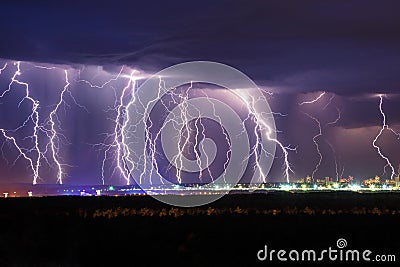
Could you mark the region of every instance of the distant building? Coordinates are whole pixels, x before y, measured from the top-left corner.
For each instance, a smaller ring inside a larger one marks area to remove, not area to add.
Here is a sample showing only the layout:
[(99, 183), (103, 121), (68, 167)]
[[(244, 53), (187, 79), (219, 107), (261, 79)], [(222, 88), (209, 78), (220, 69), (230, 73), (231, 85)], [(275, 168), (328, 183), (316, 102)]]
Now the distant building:
[(396, 186), (400, 186), (400, 165), (399, 163), (399, 167), (397, 176), (395, 178)]
[(396, 181), (394, 180), (390, 180), (388, 178), (385, 182), (386, 186), (387, 185), (395, 186), (396, 185)]

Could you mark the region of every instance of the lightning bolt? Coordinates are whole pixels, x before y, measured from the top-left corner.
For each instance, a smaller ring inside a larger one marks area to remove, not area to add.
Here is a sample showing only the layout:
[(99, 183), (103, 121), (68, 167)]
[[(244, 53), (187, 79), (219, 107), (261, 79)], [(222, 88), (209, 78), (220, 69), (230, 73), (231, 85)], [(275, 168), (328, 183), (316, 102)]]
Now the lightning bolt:
[(341, 177), (343, 177), (345, 170), (345, 166), (343, 163), (341, 170), (340, 178)]
[[(210, 161), (208, 156), (205, 152), (203, 142), (199, 143), (198, 140), (203, 140), (205, 137), (205, 127), (201, 121), (201, 111), (189, 102), (189, 93), (192, 89), (193, 85), (192, 82), (186, 90), (178, 90), (176, 89), (169, 91), (165, 87), (165, 83), (160, 76), (159, 81), (158, 95), (154, 100), (149, 102), (145, 109), (144, 118), (149, 117), (149, 125), (145, 130), (147, 145), (150, 149), (150, 159), (152, 163), (151, 173), (154, 171), (160, 175), (156, 162), (156, 144), (160, 137), (163, 127), (159, 129), (154, 138), (150, 132), (153, 123), (148, 115), (150, 104), (160, 98), (160, 96), (166, 94), (170, 96), (173, 104), (179, 108), (179, 116), (170, 118), (164, 125), (167, 123), (172, 122), (176, 130), (185, 133), (175, 137), (178, 145), (178, 153), (173, 158), (174, 166), (176, 166), (176, 179), (179, 184), (183, 183), (182, 170), (185, 162), (183, 162), (185, 149), (192, 147), (195, 154), (197, 167), (199, 171), (199, 178), (202, 179), (203, 171), (206, 168), (203, 166), (209, 166)], [(161, 98), (160, 100), (165, 109), (168, 110), (169, 108), (168, 104)], [(197, 112), (197, 116), (193, 117), (189, 111), (189, 107)], [(200, 155), (198, 151), (205, 155), (205, 164), (201, 160)], [(194, 130), (194, 143), (190, 140), (192, 131)], [(207, 168), (211, 179), (214, 180), (211, 170)], [(144, 173), (142, 173), (140, 177), (140, 182), (143, 179)], [(215, 116), (220, 119), (216, 114), (215, 107), (213, 106)], [(227, 140), (229, 142), (228, 136), (224, 133)], [(194, 129), (191, 128), (190, 124), (194, 125)], [(200, 124), (202, 130), (198, 129)], [(204, 94), (208, 98), (208, 95)], [(199, 138), (200, 135), (203, 138)]]
[[(223, 176), (225, 184), (226, 182), (225, 175), (231, 152), (232, 152), (230, 148), (231, 147), (231, 143), (230, 139), (228, 135), (224, 130), (222, 120), (217, 114), (215, 106), (213, 102), (212, 101), (208, 101), (211, 103), (213, 110), (213, 114), (218, 120), (219, 124), (224, 135), (225, 140), (227, 143), (229, 148), (226, 153), (226, 162), (224, 162), (224, 174)], [(207, 165), (209, 164), (209, 160), (207, 156)], [(210, 170), (209, 169), (209, 173), (212, 178), (212, 176)], [(205, 125), (202, 125), (204, 131), (204, 126)], [(204, 136), (204, 132), (203, 133), (203, 138)], [(203, 151), (204, 153), (204, 148)], [(208, 100), (208, 97), (207, 98)]]
[[(328, 106), (330, 106), (331, 105), (334, 98), (335, 98), (335, 94), (332, 94), (327, 103), (323, 108), (324, 111)], [(340, 113), (340, 110), (339, 111)]]
[[(104, 142), (93, 144), (94, 147), (99, 147), (103, 152), (103, 157), (101, 163), (101, 174), (102, 184), (106, 183), (106, 162), (112, 158), (116, 163), (112, 173), (118, 171), (126, 182), (126, 185), (130, 183), (132, 167), (135, 163), (130, 161), (129, 153), (135, 153), (128, 149), (122, 133), (127, 130), (130, 119), (127, 110), (134, 101), (135, 97), (136, 82), (139, 78), (134, 70), (125, 76), (123, 66), (118, 73), (102, 84), (95, 84), (89, 80), (81, 79), (80, 70), (76, 70), (66, 69), (56, 66), (47, 66), (17, 61), (12, 64), (15, 70), (7, 87), (0, 95), (0, 99), (4, 98), (15, 90), (22, 88), (24, 93), (18, 104), (19, 109), (25, 102), (29, 103), (30, 111), (24, 122), (15, 129), (0, 129), (1, 134), (5, 140), (2, 147), (7, 142), (13, 145), (19, 154), (14, 162), (22, 158), (27, 161), (33, 176), (32, 184), (37, 184), (41, 178), (43, 162), (56, 171), (57, 183), (63, 184), (66, 174), (66, 167), (71, 166), (63, 162), (60, 155), (62, 145), (68, 143), (67, 137), (62, 134), (62, 120), (59, 114), (63, 107), (69, 107), (69, 101), (88, 112), (86, 108), (78, 103), (70, 90), (71, 82), (82, 83), (92, 88), (102, 89), (110, 87), (114, 91), (115, 99), (114, 105), (108, 111), (116, 112), (112, 120), (114, 124), (113, 130), (105, 134)], [(192, 84), (185, 91), (166, 90), (161, 78), (158, 95), (154, 102), (164, 93), (171, 93), (171, 98), (180, 110), (179, 116), (171, 119), (176, 129), (182, 130), (185, 134), (180, 135), (178, 140), (179, 148), (178, 155), (173, 159), (177, 170), (176, 177), (178, 183), (183, 183), (182, 175), (183, 159), (186, 149), (193, 149), (200, 174), (201, 180), (205, 166), (209, 166), (210, 161), (204, 147), (205, 133), (205, 127), (201, 119), (201, 110), (191, 104), (189, 93), (192, 89)], [(22, 64), (24, 68), (28, 65), (32, 68), (48, 71), (62, 71), (64, 79), (64, 84), (58, 96), (57, 101), (46, 116), (42, 112), (39, 100), (34, 98), (30, 84), (22, 79)], [(296, 148), (284, 145), (277, 138), (273, 137), (275, 133), (264, 118), (265, 114), (257, 114), (256, 109), (257, 99), (247, 99), (239, 93), (237, 94), (245, 104), (248, 114), (247, 119), (252, 121), (256, 126), (254, 132), (256, 143), (251, 149), (251, 153), (255, 158), (256, 168), (260, 170), (260, 175), (264, 182), (267, 174), (262, 172), (260, 160), (258, 151), (262, 150), (269, 154), (261, 141), (264, 134), (268, 140), (277, 144), (282, 151), (284, 160), (284, 173), (286, 181), (290, 182), (290, 174), (294, 173), (288, 158), (290, 151), (296, 151)], [(145, 122), (146, 128), (146, 149), (150, 150), (151, 160), (154, 171), (159, 172), (156, 162), (156, 142), (160, 136), (161, 130), (153, 136), (149, 129), (153, 124), (152, 120)], [(32, 123), (32, 129), (30, 135), (23, 140), (30, 140), (29, 145), (18, 142), (14, 134), (26, 127), (31, 127)], [(127, 78), (127, 82), (119, 94), (112, 83)], [(230, 148), (230, 140), (228, 135), (224, 130), (222, 123), (220, 123), (222, 131)], [(0, 69), (0, 74), (12, 65), (6, 62)], [(209, 99), (212, 105), (214, 116), (220, 120), (213, 102)], [(224, 164), (226, 168), (231, 151), (228, 149), (226, 156), (227, 160)], [(147, 113), (152, 112), (146, 108), (144, 118), (150, 118)], [(197, 116), (190, 115), (189, 110), (198, 112)], [(278, 115), (287, 116), (283, 114), (271, 112), (270, 116)], [(213, 179), (210, 168), (208, 168), (209, 176)], [(169, 105), (162, 103), (167, 111)], [(191, 136), (194, 131), (195, 136), (192, 142)], [(203, 163), (201, 155), (206, 155)], [(143, 155), (149, 154), (145, 150)], [(74, 71), (74, 75), (70, 74)]]
[(11, 136), (8, 135), (6, 130), (2, 129), (0, 129), (0, 131), (5, 139), (8, 141), (12, 142), (12, 143), (18, 151), (19, 153), (19, 155), (15, 161), (17, 161), (21, 156), (27, 160), (30, 164), (29, 165), (33, 173), (35, 173), (34, 163), (32, 159), (28, 156), (27, 157), (27, 152), (30, 152), (25, 149), (20, 147), (17, 143), (15, 138)]
[[(22, 64), (30, 65), (37, 69), (52, 70), (61, 70), (57, 67), (50, 67), (38, 65), (31, 63), (23, 63), (18, 61), (13, 63), (16, 69), (7, 88), (0, 96), (0, 98), (3, 98), (12, 91), (15, 85), (23, 86), (25, 94), (18, 104), (18, 109), (25, 100), (31, 104), (31, 112), (22, 124), (15, 129), (10, 130), (4, 129), (0, 129), (5, 140), (12, 143), (19, 153), (13, 165), (15, 164), (18, 159), (22, 157), (29, 162), (29, 166), (33, 174), (33, 184), (37, 184), (40, 177), (40, 171), (43, 161), (49, 166), (56, 169), (57, 183), (62, 184), (65, 174), (64, 167), (71, 166), (61, 162), (59, 155), (60, 147), (61, 143), (68, 143), (66, 137), (59, 132), (61, 122), (58, 116), (59, 109), (62, 105), (69, 106), (65, 99), (68, 94), (75, 104), (82, 108), (85, 108), (78, 104), (69, 89), (68, 70), (62, 70), (65, 78), (65, 85), (59, 96), (59, 100), (47, 118), (41, 118), (39, 112), (40, 106), (40, 102), (32, 97), (29, 83), (21, 81), (22, 69), (21, 71)], [(27, 148), (17, 142), (17, 140), (11, 134), (19, 131), (28, 126), (29, 122), (33, 124), (33, 134), (23, 139), (32, 140), (32, 146)], [(47, 138), (48, 142), (41, 146), (40, 136), (44, 134)], [(6, 63), (0, 72), (6, 69), (9, 63)]]
[[(126, 118), (125, 122), (121, 125), (121, 120), (124, 119), (124, 116), (128, 116), (126, 104), (124, 104), (124, 99), (129, 96), (133, 96), (136, 85), (136, 80), (138, 79), (134, 76), (137, 70), (134, 70), (130, 73), (127, 85), (123, 89), (119, 99), (119, 103), (116, 108), (117, 112), (117, 116), (115, 121), (114, 136), (114, 140), (113, 144), (117, 147), (117, 167), (120, 172), (128, 185), (130, 184), (130, 171), (128, 166), (126, 162), (130, 158), (126, 154), (127, 149), (126, 148), (126, 143), (122, 134), (123, 131), (126, 124), (129, 120), (129, 117)], [(132, 165), (134, 163), (128, 162)]]
[[(122, 76), (124, 69), (124, 67), (122, 67), (119, 72), (115, 77), (108, 80), (102, 84), (98, 85), (94, 84), (91, 82), (87, 80), (83, 79), (76, 80), (76, 82), (80, 83), (84, 83), (88, 85), (92, 88), (95, 88), (102, 89), (106, 86), (111, 84), (112, 82), (116, 81)], [(125, 76), (123, 77), (130, 78), (130, 76), (129, 76)], [(80, 70), (79, 72), (79, 77), (80, 75)]]
[(6, 62), (2, 68), (0, 68), (0, 76), (3, 70), (4, 71), (7, 67), (8, 63)]
[[(325, 141), (329, 146), (332, 152), (334, 159), (335, 166), (336, 180), (339, 181), (339, 166), (340, 168), (338, 161), (335, 148), (333, 146), (325, 137)], [(336, 124), (341, 118), (341, 112), (339, 108), (337, 107), (335, 107), (337, 111), (337, 115), (336, 119), (332, 121), (327, 123), (326, 126), (332, 126)], [(343, 176), (344, 170), (344, 166), (342, 166), (342, 173), (340, 176), (341, 177)], [(330, 104), (333, 98), (332, 96), (328, 104)], [(328, 105), (323, 108), (325, 109)]]
[(67, 89), (70, 84), (68, 80), (68, 74), (66, 70), (65, 73), (66, 84), (60, 96), (60, 99), (56, 106), (54, 110), (51, 111), (50, 116), (49, 122), (50, 124), (50, 142), (49, 140), (50, 145), (51, 153), (53, 160), (55, 163), (57, 167), (58, 172), (57, 175), (57, 182), (61, 184), (63, 183), (63, 175), (64, 177), (63, 169), (62, 165), (58, 159), (57, 156), (59, 150), (59, 146), (56, 143), (57, 136), (57, 132), (55, 128), (55, 123), (57, 119), (58, 123), (59, 121), (57, 114), (58, 109), (63, 102), (63, 98), (65, 93)]
[[(183, 165), (183, 150), (184, 148), (189, 146), (190, 140), (190, 133), (189, 124), (190, 118), (187, 116), (189, 115), (187, 110), (188, 108), (188, 104), (187, 100), (189, 99), (188, 95), (186, 95), (180, 94), (179, 97), (182, 104), (180, 105), (179, 106), (181, 110), (180, 115), (181, 117), (179, 118), (186, 133), (186, 136), (181, 135), (179, 136), (178, 145), (178, 149), (179, 151), (175, 159), (175, 166), (177, 166), (176, 171), (176, 175), (178, 183), (181, 184), (182, 182), (181, 172)], [(188, 91), (192, 88), (192, 84), (191, 84), (188, 90)], [(183, 140), (183, 145), (182, 143)]]
[[(314, 180), (315, 175), (318, 171), (321, 164), (323, 160), (323, 156), (322, 152), (320, 148), (319, 139), (323, 138), (324, 129), (328, 126), (332, 126), (336, 124), (341, 118), (341, 112), (339, 108), (335, 106), (337, 113), (337, 117), (333, 121), (326, 123), (323, 128), (321, 122), (317, 117), (313, 116), (308, 113), (302, 111), (306, 116), (313, 120), (316, 124), (318, 129), (318, 133), (312, 138), (314, 144), (316, 148), (317, 153), (319, 157), (318, 161), (312, 173), (312, 179)], [(328, 144), (333, 154), (335, 166), (336, 180), (339, 180), (339, 165), (336, 154), (336, 151), (331, 143), (324, 137), (324, 142)], [(315, 103), (321, 99), (322, 97), (326, 95), (326, 91), (320, 93), (317, 97), (313, 99), (308, 101), (302, 102), (298, 105), (312, 104)], [(327, 102), (321, 110), (325, 110), (331, 105), (333, 100), (336, 95), (332, 94)]]
[(257, 168), (260, 170), (261, 177), (263, 180), (263, 182), (266, 182), (266, 174), (262, 172), (258, 156), (257, 149), (259, 147), (267, 153), (268, 153), (261, 142), (260, 143), (261, 138), (260, 133), (264, 133), (267, 139), (268, 140), (274, 142), (279, 147), (283, 154), (284, 166), (284, 174), (286, 182), (290, 183), (290, 174), (294, 172), (288, 159), (289, 151), (296, 151), (297, 149), (290, 146), (286, 146), (277, 139), (272, 136), (274, 133), (272, 129), (262, 115), (257, 113), (255, 107), (258, 101), (252, 97), (248, 100), (240, 90), (236, 90), (242, 101), (246, 106), (248, 114), (248, 118), (252, 118), (256, 126), (254, 130), (254, 133), (256, 137), (256, 143), (251, 152), (251, 155), (255, 155)]
[[(344, 165), (340, 166), (342, 164), (339, 164), (337, 154), (335, 149), (333, 145), (326, 139), (324, 139), (325, 141), (329, 146), (332, 152), (334, 158), (335, 168), (336, 177), (336, 181), (339, 181), (339, 177), (343, 177), (344, 169)], [(337, 119), (327, 124), (328, 125), (333, 125), (337, 123), (340, 119), (340, 114), (341, 114), (339, 109), (337, 109), (338, 111), (338, 115)], [(339, 169), (342, 169), (341, 174), (339, 174)]]
[[(159, 171), (156, 162), (156, 143), (161, 133), (161, 129), (156, 135), (153, 142), (152, 135), (150, 129), (153, 125), (150, 115), (150, 105), (160, 98), (161, 95), (167, 91), (165, 88), (165, 84), (162, 79), (162, 77), (159, 77), (159, 85), (156, 99), (149, 101), (146, 106), (140, 99), (138, 99), (139, 103), (143, 107), (145, 107), (142, 121), (145, 126), (145, 129), (146, 143), (143, 150), (143, 155), (147, 155), (146, 147), (150, 148), (150, 154), (151, 162), (152, 166), (150, 176), (151, 177), (154, 170), (159, 174)], [(145, 172), (145, 168), (139, 177), (139, 183), (142, 184), (144, 178)], [(128, 116), (123, 128), (126, 129), (129, 121), (129, 112)], [(135, 98), (128, 104), (127, 109), (135, 102), (136, 98)], [(147, 165), (147, 158), (146, 156), (143, 158), (145, 167)], [(149, 126), (146, 126), (147, 124), (146, 117), (149, 121)], [(150, 185), (154, 182), (150, 180)], [(169, 109), (162, 103), (167, 110)], [(161, 180), (162, 184), (163, 182), (162, 178)], [(178, 180), (179, 182), (179, 177)]]
[(325, 139), (326, 144), (327, 143), (331, 150), (333, 154), (334, 158), (335, 167), (336, 181), (339, 181), (339, 176), (340, 178), (339, 171), (339, 167), (340, 169), (338, 162), (336, 154), (336, 151), (334, 147), (329, 141)]
[(300, 106), (307, 104), (312, 104), (316, 102), (322, 98), (326, 93), (325, 91), (321, 93), (320, 94), (320, 95), (314, 99), (310, 100), (311, 101), (306, 101), (299, 103), (299, 107)]
[[(83, 83), (93, 88), (102, 89), (108, 86), (113, 89), (115, 98), (114, 106), (105, 112), (112, 111), (116, 114), (111, 120), (114, 124), (113, 133), (104, 133), (105, 137), (104, 142), (93, 144), (93, 147), (100, 147), (103, 151), (103, 155), (101, 167), (101, 178), (103, 186), (106, 182), (106, 162), (111, 158), (115, 164), (111, 176), (117, 171), (118, 171), (128, 186), (130, 183), (130, 172), (128, 163), (129, 159), (127, 156), (128, 151), (125, 147), (124, 139), (122, 132), (129, 118), (128, 117), (124, 123), (123, 121), (128, 115), (126, 111), (128, 106), (127, 105), (126, 100), (134, 96), (134, 91), (136, 87), (136, 82), (138, 78), (135, 76), (137, 71), (133, 69), (128, 75), (124, 74), (126, 68), (124, 65), (117, 74), (112, 78), (99, 85), (94, 84), (90, 81), (83, 79), (76, 80), (79, 83)], [(118, 97), (117, 90), (111, 85), (111, 83), (123, 78), (128, 80)]]
[(33, 172), (33, 184), (37, 184), (37, 181), (39, 177), (39, 171), (41, 159), (43, 155), (39, 148), (39, 144), (38, 137), (40, 129), (39, 120), (39, 114), (38, 110), (39, 106), (39, 102), (31, 97), (30, 93), (29, 84), (22, 81), (18, 80), (18, 78), (21, 74), (21, 62), (17, 61), (18, 62), (14, 62), (14, 66), (16, 66), (16, 70), (13, 75), (7, 89), (0, 95), (0, 98), (2, 98), (11, 91), (14, 84), (18, 84), (25, 88), (25, 94), (23, 98), (19, 101), (18, 107), (20, 107), (23, 102), (26, 101), (30, 102), (32, 105), (32, 112), (28, 117), (23, 123), (23, 124), (13, 131), (15, 132), (22, 128), (26, 126), (30, 120), (34, 125), (33, 130), (33, 134), (29, 138), (33, 140), (33, 147), (27, 150), (27, 152), (31, 152), (36, 151), (36, 160), (33, 156), (28, 156), (28, 153), (21, 154), (26, 149), (18, 145), (14, 138), (12, 138), (6, 134), (6, 130), (2, 128), (2, 134), (7, 140), (11, 140), (19, 152), (25, 159), (29, 158), (30, 166)]
[(319, 144), (317, 139), (321, 137), (322, 135), (322, 129), (320, 121), (315, 117), (305, 112), (303, 113), (315, 122), (318, 128), (318, 132), (312, 139), (315, 145), (317, 152), (319, 156), (319, 159), (313, 171), (311, 177), (313, 181), (314, 179), (314, 177), (318, 170), (322, 162), (323, 158), (323, 156), (320, 150)]
[[(179, 185), (184, 182), (184, 178), (182, 174), (186, 149), (193, 149), (200, 180), (206, 167), (204, 166), (209, 166), (210, 160), (204, 149), (204, 143), (198, 140), (205, 140), (205, 127), (201, 122), (202, 111), (190, 102), (191, 96), (190, 92), (194, 90), (192, 82), (187, 89), (172, 88), (172, 90), (165, 87), (165, 83), (160, 76), (158, 90), (153, 99), (144, 104), (138, 97), (139, 105), (143, 106), (142, 122), (145, 126), (145, 143), (143, 154), (150, 157), (143, 157), (144, 165), (151, 165), (150, 173), (148, 176), (152, 177), (154, 172), (161, 176), (156, 163), (156, 144), (160, 137), (163, 130), (164, 125), (156, 132), (151, 132), (154, 123), (151, 119), (149, 107), (154, 103), (159, 100), (167, 112), (170, 108), (171, 104), (175, 105), (179, 112), (167, 118), (163, 125), (171, 123), (176, 131), (182, 133), (178, 136), (173, 136), (171, 141), (178, 143), (178, 150), (176, 154), (172, 156), (172, 160), (173, 164), (169, 165), (167, 169), (176, 166), (175, 175), (176, 181)], [(252, 120), (256, 125), (254, 132), (256, 143), (252, 148), (249, 157), (254, 155), (256, 164), (255, 168), (260, 171), (260, 176), (265, 182), (266, 176), (262, 171), (260, 164), (259, 153), (260, 149), (269, 154), (266, 148), (263, 147), (261, 134), (266, 134), (268, 140), (276, 143), (282, 149), (284, 156), (285, 180), (290, 181), (290, 173), (294, 173), (288, 159), (289, 151), (296, 149), (289, 146), (285, 146), (277, 139), (273, 137), (274, 132), (262, 115), (264, 114), (257, 114), (255, 107), (257, 103), (257, 99), (246, 99), (245, 94), (241, 94), (239, 88), (234, 92), (246, 106), (247, 117), (243, 122), (243, 129), (245, 129), (244, 124), (247, 120)], [(202, 90), (195, 90), (209, 101), (211, 107), (215, 118), (220, 126), (229, 148), (231, 147), (229, 136), (224, 130), (222, 120), (218, 115), (215, 107), (209, 96)], [(226, 167), (229, 161), (231, 150), (228, 149), (226, 153), (226, 159), (223, 177), (226, 172)], [(139, 182), (142, 183), (145, 175), (145, 170), (139, 175)], [(212, 174), (210, 168), (207, 168), (211, 179), (215, 179)], [(166, 104), (163, 95), (168, 95)], [(200, 154), (204, 154), (206, 156), (202, 159)], [(190, 138), (194, 136), (194, 141)], [(150, 180), (150, 185), (154, 182)], [(135, 101), (131, 101), (130, 105)]]
[(50, 113), (49, 118), (50, 130), (50, 134), (48, 135), (49, 139), (49, 144), (53, 161), (57, 168), (57, 182), (63, 185), (63, 178), (65, 174), (62, 167), (70, 165), (62, 164), (58, 158), (59, 151), (60, 147), (60, 141), (58, 135), (59, 135), (56, 129), (56, 121), (60, 125), (61, 123), (57, 114), (58, 111), (62, 104), (66, 104), (64, 98), (67, 93), (72, 97), (72, 93), (68, 90), (70, 83), (68, 77), (68, 71), (64, 69), (65, 79), (65, 85), (60, 95), (59, 100), (54, 109)]
[(389, 130), (394, 133), (399, 137), (399, 135), (392, 129), (391, 129), (387, 123), (386, 119), (386, 115), (383, 110), (383, 96), (381, 93), (379, 96), (380, 100), (379, 105), (379, 110), (382, 116), (383, 121), (382, 122), (382, 127), (380, 130), (378, 134), (374, 139), (372, 143), (373, 146), (377, 151), (380, 157), (385, 160), (387, 164), (384, 167), (384, 174), (388, 166), (391, 170), (391, 178), (392, 180), (395, 175), (395, 170), (388, 157), (384, 155), (381, 151), (381, 149), (376, 143), (385, 130)]

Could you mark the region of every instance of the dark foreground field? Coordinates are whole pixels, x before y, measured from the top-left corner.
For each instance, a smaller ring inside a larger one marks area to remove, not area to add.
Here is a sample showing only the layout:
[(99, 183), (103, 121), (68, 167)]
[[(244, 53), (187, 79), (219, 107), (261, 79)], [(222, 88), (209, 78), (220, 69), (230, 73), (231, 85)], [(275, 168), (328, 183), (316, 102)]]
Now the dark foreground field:
[[(270, 249), (301, 250), (307, 249), (322, 250), (331, 247), (336, 248), (336, 241), (340, 238), (346, 239), (348, 244), (347, 248), (363, 250), (368, 249), (377, 254), (395, 254), (397, 263), (359, 263), (360, 266), (399, 266), (400, 258), (400, 194), (312, 193), (305, 194), (276, 193), (265, 195), (229, 195), (210, 205), (198, 208), (175, 208), (158, 202), (150, 197), (64, 197), (14, 198), (0, 199), (0, 266), (216, 266), (282, 266), (282, 262), (258, 262), (256, 254), (266, 244)], [(354, 262), (348, 263), (323, 261), (319, 266), (355, 266)], [(300, 263), (290, 262), (289, 266), (296, 266)], [(312, 266), (309, 261), (301, 266)]]

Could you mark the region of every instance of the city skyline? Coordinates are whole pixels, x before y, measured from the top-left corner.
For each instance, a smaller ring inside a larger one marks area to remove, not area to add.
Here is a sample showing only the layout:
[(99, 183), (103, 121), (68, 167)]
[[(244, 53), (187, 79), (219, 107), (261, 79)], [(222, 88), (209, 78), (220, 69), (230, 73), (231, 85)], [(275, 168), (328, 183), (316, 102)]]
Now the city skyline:
[[(130, 93), (150, 76), (167, 67), (184, 62), (202, 60), (217, 62), (232, 66), (251, 78), (262, 91), (273, 113), (277, 138), (275, 159), (267, 179), (273, 181), (295, 180), (308, 175), (315, 179), (329, 176), (335, 178), (353, 176), (357, 179), (378, 175), (391, 180), (398, 174), (397, 168), (400, 162), (400, 123), (399, 62), (400, 19), (395, 10), (398, 5), (397, 1), (385, 1), (387, 5), (379, 5), (372, 1), (363, 1), (363, 12), (359, 12), (358, 2), (332, 3), (329, 8), (319, 1), (285, 4), (256, 2), (247, 8), (242, 8), (243, 1), (211, 3), (168, 3), (170, 12), (164, 12), (167, 4), (161, 3), (154, 7), (144, 3), (117, 5), (111, 13), (107, 4), (82, 3), (81, 10), (87, 8), (93, 11), (83, 14), (67, 1), (60, 1), (57, 5), (41, 3), (39, 8), (30, 3), (20, 6), (6, 0), (2, 9), (9, 15), (0, 17), (0, 33), (6, 42), (0, 44), (0, 116), (0, 142), (4, 151), (0, 161), (1, 182), (89, 184), (125, 184), (128, 180), (120, 152), (123, 146), (121, 132), (124, 108), (129, 101)], [(38, 129), (37, 146), (31, 146), (35, 138), (25, 139)], [(224, 97), (237, 108), (242, 107), (231, 97)], [(24, 97), (26, 83), (30, 86), (30, 94)], [(18, 150), (17, 145), (27, 152), (26, 159)], [(133, 15), (130, 9), (141, 10)], [(198, 92), (209, 90), (203, 86)], [(38, 127), (32, 127), (36, 120)], [(180, 27), (184, 19), (185, 27)]]

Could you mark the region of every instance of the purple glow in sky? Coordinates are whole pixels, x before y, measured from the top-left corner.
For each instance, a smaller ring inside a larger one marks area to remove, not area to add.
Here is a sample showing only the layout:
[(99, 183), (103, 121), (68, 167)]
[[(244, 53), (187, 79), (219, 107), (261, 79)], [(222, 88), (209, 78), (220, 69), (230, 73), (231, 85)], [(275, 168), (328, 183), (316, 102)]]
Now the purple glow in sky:
[[(129, 1), (102, 3), (87, 1), (77, 6), (68, 1), (58, 1), (54, 4), (45, 1), (17, 3), (5, 0), (0, 11), (0, 70), (0, 139), (3, 153), (0, 158), (0, 182), (24, 182), (82, 184), (99, 184), (103, 183), (124, 184), (126, 180), (118, 168), (123, 165), (118, 156), (119, 132), (123, 120), (119, 113), (129, 100), (131, 90), (147, 77), (166, 67), (186, 61), (207, 60), (228, 64), (248, 75), (263, 90), (274, 114), (278, 140), (286, 146), (296, 147), (297, 151), (290, 151), (288, 158), (294, 171), (291, 180), (311, 175), (317, 178), (346, 176), (351, 175), (358, 179), (379, 175), (389, 179), (396, 175), (400, 159), (400, 112), (398, 108), (400, 100), (400, 49), (400, 18), (397, 13), (399, 5), (398, 1), (314, 1), (303, 2), (293, 1), (268, 2), (262, 1), (221, 1), (183, 2), (135, 3)], [(284, 181), (284, 176), (282, 151), (278, 150), (268, 180)]]

